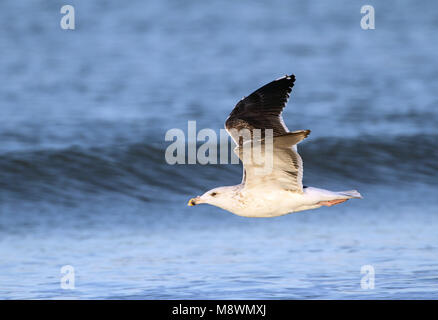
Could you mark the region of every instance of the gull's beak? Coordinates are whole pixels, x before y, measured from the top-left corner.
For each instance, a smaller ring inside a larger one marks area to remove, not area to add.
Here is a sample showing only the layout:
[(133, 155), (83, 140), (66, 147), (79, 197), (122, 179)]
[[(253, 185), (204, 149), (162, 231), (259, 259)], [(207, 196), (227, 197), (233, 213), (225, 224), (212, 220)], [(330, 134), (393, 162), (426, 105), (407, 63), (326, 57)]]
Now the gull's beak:
[(198, 197), (190, 199), (188, 203), (188, 206), (194, 206), (199, 203), (200, 199), (199, 195)]

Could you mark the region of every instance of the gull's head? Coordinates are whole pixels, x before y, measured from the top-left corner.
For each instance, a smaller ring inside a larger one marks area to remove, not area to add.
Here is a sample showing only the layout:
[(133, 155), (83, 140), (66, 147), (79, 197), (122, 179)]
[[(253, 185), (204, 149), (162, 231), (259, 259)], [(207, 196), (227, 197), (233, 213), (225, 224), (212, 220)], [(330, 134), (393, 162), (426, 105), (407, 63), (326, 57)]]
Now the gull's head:
[(208, 204), (223, 208), (227, 206), (232, 200), (232, 198), (235, 193), (235, 187), (220, 187), (213, 189), (206, 192), (203, 195), (190, 199), (187, 206), (194, 206), (198, 204)]

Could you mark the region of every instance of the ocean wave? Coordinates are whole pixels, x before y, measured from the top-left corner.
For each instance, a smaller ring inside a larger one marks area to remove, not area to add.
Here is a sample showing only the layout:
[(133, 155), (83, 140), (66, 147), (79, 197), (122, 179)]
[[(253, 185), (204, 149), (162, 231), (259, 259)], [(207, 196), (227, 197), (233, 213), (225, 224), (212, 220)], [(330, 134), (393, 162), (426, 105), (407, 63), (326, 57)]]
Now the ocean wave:
[[(0, 155), (0, 195), (4, 198), (13, 197), (39, 199), (71, 199), (103, 193), (117, 193), (147, 201), (163, 198), (163, 192), (186, 193), (202, 190), (219, 185), (239, 183), (241, 178), (241, 165), (168, 165), (164, 156), (167, 145), (160, 143), (143, 144), (135, 143), (126, 145), (114, 145), (99, 147), (74, 147), (52, 150), (48, 149), (22, 152), (11, 152)], [(394, 136), (390, 137), (369, 135), (358, 138), (336, 138), (308, 139), (300, 145), (299, 149), (304, 161), (305, 171), (305, 180), (334, 179), (353, 180), (357, 184), (393, 184), (419, 182), (426, 183), (435, 183), (438, 167), (437, 135)]]
[(306, 167), (315, 170), (319, 174), (325, 173), (346, 178), (350, 178), (363, 183), (409, 183), (413, 182), (436, 183), (436, 175), (438, 171), (438, 151), (437, 147), (438, 135), (424, 135), (419, 134), (407, 136), (363, 136), (355, 139), (329, 138), (318, 139), (307, 144), (299, 150), (305, 162)]

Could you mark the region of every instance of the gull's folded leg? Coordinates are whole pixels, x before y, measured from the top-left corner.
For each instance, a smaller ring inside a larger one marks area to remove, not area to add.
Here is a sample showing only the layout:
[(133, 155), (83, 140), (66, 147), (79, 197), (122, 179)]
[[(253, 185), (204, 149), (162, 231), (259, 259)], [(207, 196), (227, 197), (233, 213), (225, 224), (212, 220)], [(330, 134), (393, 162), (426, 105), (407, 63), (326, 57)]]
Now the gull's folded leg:
[(318, 203), (319, 205), (326, 206), (330, 207), (331, 206), (342, 203), (348, 200), (349, 199), (338, 199), (338, 200), (322, 201)]

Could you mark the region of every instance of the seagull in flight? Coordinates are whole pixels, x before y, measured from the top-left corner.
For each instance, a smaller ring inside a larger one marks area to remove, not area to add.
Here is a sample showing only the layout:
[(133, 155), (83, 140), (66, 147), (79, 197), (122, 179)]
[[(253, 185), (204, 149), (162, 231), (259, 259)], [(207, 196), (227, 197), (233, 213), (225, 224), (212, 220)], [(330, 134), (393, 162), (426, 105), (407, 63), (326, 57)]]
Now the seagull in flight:
[[(297, 144), (310, 135), (310, 130), (301, 130), (290, 132), (284, 123), (281, 113), (287, 103), (295, 81), (295, 75), (287, 75), (265, 85), (239, 101), (225, 122), (225, 128), (237, 145), (234, 151), (239, 157), (243, 164), (243, 176), (242, 181), (239, 185), (217, 187), (189, 200), (188, 205), (193, 206), (200, 204), (210, 204), (244, 217), (276, 217), (291, 213), (339, 204), (353, 198), (363, 198), (357, 190), (342, 191), (338, 192), (312, 187), (303, 186), (302, 182), (303, 174), (303, 162), (297, 150)], [(261, 170), (261, 164), (270, 163), (269, 170)], [(245, 150), (252, 151), (252, 157), (245, 157)], [(245, 136), (241, 133), (245, 130), (251, 134)], [(257, 129), (262, 133), (256, 138)], [(272, 161), (265, 160), (270, 154)], [(266, 161), (254, 161), (262, 158)], [(271, 132), (270, 140), (267, 132)]]

